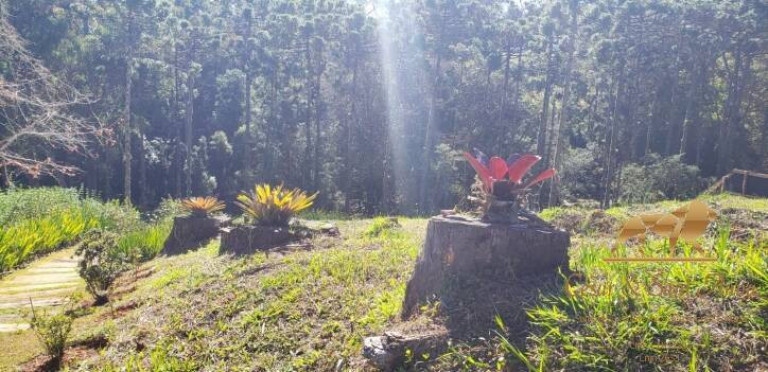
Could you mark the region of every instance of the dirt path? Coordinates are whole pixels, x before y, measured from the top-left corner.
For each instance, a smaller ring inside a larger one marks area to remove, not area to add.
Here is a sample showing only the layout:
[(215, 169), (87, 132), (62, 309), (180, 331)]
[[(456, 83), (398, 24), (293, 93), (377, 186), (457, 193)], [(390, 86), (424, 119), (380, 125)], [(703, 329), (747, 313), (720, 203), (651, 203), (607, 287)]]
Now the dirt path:
[(29, 320), (30, 298), (35, 307), (46, 308), (61, 306), (73, 292), (84, 285), (82, 280), (77, 273), (77, 260), (73, 256), (76, 249), (70, 248), (52, 254), (32, 263), (27, 267), (16, 272), (0, 280), (0, 332), (12, 332), (29, 328)]

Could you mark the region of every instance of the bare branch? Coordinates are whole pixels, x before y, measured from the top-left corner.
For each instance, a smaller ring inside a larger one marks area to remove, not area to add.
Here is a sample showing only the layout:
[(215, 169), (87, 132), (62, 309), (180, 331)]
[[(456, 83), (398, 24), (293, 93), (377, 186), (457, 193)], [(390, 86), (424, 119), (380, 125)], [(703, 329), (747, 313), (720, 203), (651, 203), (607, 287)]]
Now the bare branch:
[(53, 150), (61, 150), (73, 153), (86, 153), (89, 142), (111, 133), (96, 122), (92, 122), (71, 113), (73, 107), (88, 105), (90, 101), (75, 89), (63, 82), (50, 72), (43, 64), (26, 50), (24, 40), (20, 38), (13, 26), (4, 19), (0, 19), (0, 60), (8, 61), (10, 68), (0, 72), (0, 167), (8, 167), (33, 176), (45, 174), (72, 174), (77, 169), (52, 159), (48, 153)]

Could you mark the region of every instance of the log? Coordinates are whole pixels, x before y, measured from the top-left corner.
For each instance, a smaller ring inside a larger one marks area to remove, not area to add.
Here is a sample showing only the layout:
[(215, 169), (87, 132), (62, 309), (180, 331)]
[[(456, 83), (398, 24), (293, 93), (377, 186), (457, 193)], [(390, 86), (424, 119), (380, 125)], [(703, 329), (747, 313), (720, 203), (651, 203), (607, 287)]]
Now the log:
[(171, 232), (165, 242), (162, 254), (171, 255), (180, 254), (207, 244), (209, 240), (217, 236), (221, 227), (226, 225), (230, 220), (224, 216), (210, 217), (188, 216), (174, 217), (173, 226)]
[(542, 223), (488, 223), (477, 220), (451, 216), (437, 216), (429, 220), (426, 239), (411, 279), (407, 284), (402, 316), (405, 320), (417, 313), (421, 305), (431, 302), (440, 301), (442, 311), (456, 314), (460, 312), (465, 314), (456, 319), (458, 324), (466, 321), (465, 316), (478, 317), (480, 322), (492, 322), (495, 311), (504, 312), (504, 307), (509, 307), (510, 312), (519, 315), (522, 302), (529, 298), (538, 296), (539, 290), (551, 283), (557, 289), (559, 277), (558, 270), (567, 271), (568, 263), (567, 249), (570, 243), (569, 234)]

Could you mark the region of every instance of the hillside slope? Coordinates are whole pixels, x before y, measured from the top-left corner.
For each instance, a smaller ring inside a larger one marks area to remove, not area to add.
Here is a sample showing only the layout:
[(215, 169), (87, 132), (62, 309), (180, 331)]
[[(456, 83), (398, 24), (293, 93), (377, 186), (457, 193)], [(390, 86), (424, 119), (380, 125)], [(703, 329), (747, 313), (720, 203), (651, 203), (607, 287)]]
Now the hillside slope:
[[(217, 241), (197, 251), (179, 256), (157, 258), (123, 278), (113, 305), (83, 310), (76, 324), (77, 340), (103, 339), (101, 353), (85, 353), (81, 362), (69, 364), (75, 370), (134, 370), (367, 370), (360, 353), (364, 337), (404, 326), (398, 316), (406, 285), (424, 237), (426, 219), (400, 219), (400, 226), (385, 225), (379, 220), (336, 221), (341, 237), (322, 237), (277, 251), (243, 257), (219, 256)], [(450, 348), (439, 356), (410, 356), (408, 367), (442, 370), (517, 370), (521, 369), (566, 371), (623, 370), (641, 371), (710, 370), (760, 371), (768, 369), (768, 243), (766, 239), (768, 200), (720, 197), (707, 199), (720, 215), (703, 241), (705, 247), (712, 247), (718, 261), (710, 264), (650, 264), (629, 266), (604, 263), (620, 220), (644, 210), (670, 211), (682, 203), (675, 202), (617, 208), (602, 212), (573, 209), (547, 210), (541, 215), (574, 232), (570, 269), (585, 275), (581, 281), (573, 281), (575, 295), (543, 298), (528, 312), (534, 324), (527, 338), (519, 339), (505, 333), (504, 318), (485, 332), (489, 337), (453, 340)], [(429, 326), (441, 324), (440, 308), (427, 310), (411, 324)], [(666, 241), (652, 238), (647, 248), (652, 252), (666, 252)]]

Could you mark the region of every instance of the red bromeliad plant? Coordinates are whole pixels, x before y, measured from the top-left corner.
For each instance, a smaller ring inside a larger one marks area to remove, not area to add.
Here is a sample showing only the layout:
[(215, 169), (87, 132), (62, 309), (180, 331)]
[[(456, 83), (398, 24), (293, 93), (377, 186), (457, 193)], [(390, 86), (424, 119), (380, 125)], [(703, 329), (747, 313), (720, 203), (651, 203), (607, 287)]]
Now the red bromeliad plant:
[(475, 170), (482, 184), (482, 197), (480, 201), (485, 214), (496, 204), (501, 203), (500, 207), (511, 207), (512, 211), (516, 210), (519, 197), (533, 186), (555, 176), (556, 171), (551, 168), (544, 171), (526, 182), (522, 179), (541, 158), (533, 154), (513, 155), (506, 160), (496, 156), (487, 159), (486, 155), (476, 150), (477, 157), (467, 152), (463, 154)]

